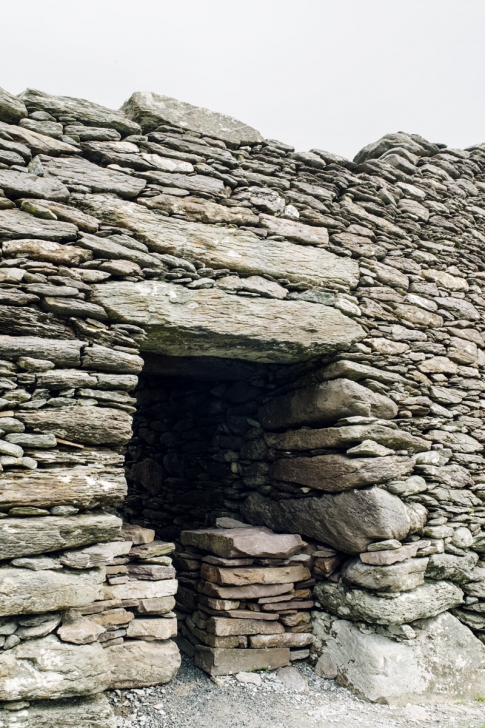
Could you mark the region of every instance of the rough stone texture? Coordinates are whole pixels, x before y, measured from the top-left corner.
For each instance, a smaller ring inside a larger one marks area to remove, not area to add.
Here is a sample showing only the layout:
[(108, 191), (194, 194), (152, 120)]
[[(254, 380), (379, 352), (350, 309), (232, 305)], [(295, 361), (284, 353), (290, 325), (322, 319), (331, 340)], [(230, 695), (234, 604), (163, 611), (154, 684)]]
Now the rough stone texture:
[(262, 425), (268, 429), (280, 429), (304, 425), (319, 426), (332, 423), (341, 418), (356, 416), (375, 417), (386, 419), (392, 419), (397, 413), (397, 408), (394, 402), (384, 395), (375, 393), (351, 380), (343, 379), (338, 379), (300, 389), (290, 394), (277, 397), (259, 410), (259, 417)]
[(118, 536), (121, 525), (121, 519), (113, 515), (105, 514), (91, 514), (87, 513), (72, 517), (64, 517), (60, 516), (36, 518), (11, 518), (0, 520), (0, 559), (4, 559), (90, 545), (102, 541), (110, 541)]
[[(12, 470), (4, 473), (0, 481), (0, 506), (8, 508), (20, 506), (51, 507), (67, 505), (85, 508), (90, 508), (122, 501), (127, 491), (126, 479), (122, 470), (115, 466), (104, 467), (100, 465), (74, 468), (50, 468), (46, 471), (42, 469), (31, 471), (28, 478), (20, 471)], [(0, 522), (0, 533), (5, 522)]]
[(50, 700), (75, 696), (96, 694), (106, 689), (110, 683), (110, 665), (104, 650), (98, 643), (80, 646), (61, 642), (53, 634), (42, 639), (30, 640), (21, 643), (11, 650), (0, 655), (0, 699), (8, 701), (23, 700)]
[(364, 633), (349, 620), (335, 620), (330, 627), (317, 619), (313, 629), (317, 639), (323, 641), (322, 654), (335, 665), (338, 683), (351, 689), (364, 699), (374, 702), (396, 705), (457, 700), (474, 700), (482, 696), (485, 690), (485, 647), (468, 629), (449, 613), (443, 613), (436, 617), (422, 620), (415, 627), (416, 639), (398, 642), (382, 634)]
[(225, 675), (254, 670), (268, 669), (272, 670), (288, 665), (290, 658), (290, 652), (288, 648), (252, 649), (221, 649), (199, 646), (195, 648), (194, 663), (199, 667), (212, 676)]
[[(202, 224), (162, 217), (139, 205), (114, 198), (98, 195), (87, 195), (82, 202), (82, 209), (108, 224), (122, 226), (130, 230), (153, 251), (201, 261), (207, 266), (217, 268), (229, 268), (237, 271), (242, 275), (258, 275), (262, 270), (276, 278), (286, 278), (293, 282), (299, 282), (314, 286), (324, 286), (333, 283), (354, 286), (358, 279), (358, 264), (351, 260), (341, 258), (323, 249), (298, 245), (285, 241), (268, 241), (263, 246), (257, 236), (249, 232), (225, 228), (206, 227)], [(59, 166), (58, 159), (50, 163)]]
[(406, 624), (410, 622), (435, 616), (462, 603), (463, 593), (461, 589), (450, 582), (441, 581), (439, 582), (427, 582), (413, 590), (405, 592), (391, 599), (384, 598), (360, 589), (349, 589), (341, 585), (328, 582), (320, 582), (315, 588), (315, 595), (325, 609), (339, 617), (386, 625)]
[(400, 540), (408, 534), (411, 528), (411, 520), (407, 509), (400, 499), (379, 488), (365, 488), (361, 490), (345, 492), (334, 495), (327, 494), (317, 498), (290, 499), (277, 502), (257, 494), (251, 494), (243, 505), (242, 512), (247, 520), (257, 525), (265, 525), (277, 531), (297, 530), (305, 536), (313, 538), (350, 554), (363, 552), (371, 541), (392, 538)]
[(126, 413), (117, 409), (87, 406), (77, 408), (73, 411), (70, 407), (47, 410), (23, 412), (19, 414), (23, 422), (30, 427), (53, 433), (57, 437), (87, 445), (120, 445), (125, 443), (131, 438), (131, 417)]
[(0, 121), (10, 124), (16, 124), (23, 118), (27, 116), (27, 110), (24, 103), (15, 96), (12, 95), (5, 90), (0, 88)]
[(84, 159), (76, 157), (62, 157), (49, 160), (46, 165), (49, 176), (57, 178), (67, 185), (83, 185), (94, 192), (105, 193), (114, 193), (123, 198), (133, 198), (142, 191), (146, 184), (144, 180), (133, 178), (121, 172), (114, 170), (100, 167)]
[(406, 449), (412, 452), (422, 452), (430, 449), (431, 443), (419, 437), (414, 436), (407, 432), (399, 429), (393, 429), (382, 424), (377, 423), (365, 425), (350, 425), (342, 427), (337, 427), (318, 429), (308, 429), (292, 430), (282, 433), (265, 433), (265, 440), (267, 445), (278, 450), (313, 450), (323, 448), (347, 448), (366, 439), (370, 439), (383, 445), (397, 450)]
[(263, 140), (260, 134), (254, 129), (230, 116), (192, 105), (170, 97), (148, 92), (135, 92), (122, 107), (122, 111), (131, 119), (137, 122), (142, 128), (144, 134), (165, 123), (222, 140), (231, 146), (238, 146), (242, 144), (253, 144)]
[(230, 559), (245, 556), (256, 556), (262, 558), (286, 558), (298, 552), (303, 544), (300, 535), (276, 534), (266, 528), (245, 528), (233, 528), (229, 531), (218, 529), (200, 529), (196, 531), (182, 531), (181, 536), (181, 543), (185, 545), (194, 546), (212, 553), (224, 558)]
[(271, 470), (271, 475), (276, 479), (298, 483), (313, 488), (329, 492), (337, 492), (352, 489), (363, 486), (382, 483), (393, 478), (397, 478), (410, 474), (415, 464), (411, 459), (402, 457), (389, 457), (349, 458), (338, 454), (317, 456), (310, 458), (302, 458), (282, 459), (275, 462)]
[(293, 362), (346, 347), (363, 336), (361, 326), (334, 309), (303, 302), (289, 302), (258, 298), (252, 299), (230, 296), (218, 290), (189, 291), (160, 282), (132, 283), (124, 282), (112, 283), (95, 286), (94, 300), (106, 309), (113, 320), (142, 326), (148, 335), (142, 346), (143, 351), (181, 356), (195, 354), (207, 356), (234, 358), (259, 362)]
[(136, 640), (132, 640), (121, 645), (116, 645), (105, 649), (111, 675), (110, 688), (118, 688), (123, 689), (135, 687), (145, 687), (167, 683), (174, 677), (180, 666), (181, 659), (179, 651), (175, 643), (169, 640), (162, 642), (151, 642)]
[[(35, 701), (22, 710), (23, 728), (79, 728), (116, 728), (117, 720), (106, 697), (100, 694), (81, 698), (72, 697), (62, 700)], [(16, 728), (19, 724), (17, 711), (11, 711), (7, 709), (0, 709), (0, 720), (5, 728)]]
[(0, 569), (0, 616), (31, 613), (41, 613), (63, 609), (87, 606), (98, 597), (104, 577), (104, 572), (101, 568), (76, 572), (68, 570), (43, 570), (35, 571), (28, 569), (5, 566)]
[(359, 558), (346, 563), (342, 570), (342, 577), (345, 582), (350, 585), (380, 592), (399, 592), (411, 590), (423, 584), (428, 558), (416, 558), (389, 565), (372, 565), (363, 563)]
[(74, 117), (77, 121), (87, 126), (100, 126), (115, 129), (123, 134), (137, 134), (140, 130), (139, 124), (127, 118), (125, 114), (110, 109), (86, 100), (64, 96), (56, 96), (37, 90), (28, 88), (19, 97), (29, 111), (44, 111), (54, 115), (66, 115)]

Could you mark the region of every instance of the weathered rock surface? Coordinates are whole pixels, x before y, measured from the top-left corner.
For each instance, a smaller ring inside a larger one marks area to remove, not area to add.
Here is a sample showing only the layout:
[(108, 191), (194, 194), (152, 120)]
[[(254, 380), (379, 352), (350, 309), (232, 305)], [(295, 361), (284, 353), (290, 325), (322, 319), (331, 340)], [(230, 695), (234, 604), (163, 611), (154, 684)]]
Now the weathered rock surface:
[(38, 518), (9, 518), (0, 520), (0, 559), (5, 559), (34, 554), (46, 553), (62, 549), (80, 547), (104, 541), (110, 541), (118, 536), (122, 520), (111, 514), (80, 514), (75, 517), (49, 516)]
[(397, 413), (397, 406), (392, 400), (384, 395), (378, 394), (355, 382), (345, 379), (337, 379), (300, 389), (286, 395), (279, 396), (259, 409), (259, 417), (262, 425), (267, 429), (274, 430), (304, 425), (319, 426), (332, 423), (340, 419), (353, 416), (376, 417), (384, 419), (392, 419)]
[(103, 193), (114, 193), (122, 198), (132, 198), (138, 195), (146, 185), (146, 181), (114, 170), (98, 166), (85, 159), (76, 157), (62, 157), (49, 159), (45, 164), (48, 175), (58, 179), (66, 185), (82, 185), (94, 192)]
[(457, 586), (445, 580), (435, 582), (427, 582), (413, 590), (404, 592), (391, 599), (378, 596), (370, 592), (359, 589), (349, 589), (342, 585), (328, 582), (319, 582), (315, 588), (315, 596), (326, 610), (342, 618), (349, 618), (354, 621), (362, 621), (384, 625), (393, 625), (404, 624), (435, 616), (462, 603), (463, 599), (463, 591)]
[(80, 366), (80, 352), (83, 342), (78, 340), (63, 340), (44, 338), (32, 336), (12, 336), (0, 335), (0, 358), (10, 360), (17, 360), (19, 357), (24, 356), (51, 361), (55, 364), (62, 367), (73, 367)]
[(103, 600), (118, 599), (151, 599), (172, 596), (177, 592), (178, 581), (174, 579), (167, 579), (159, 581), (138, 581), (134, 580), (123, 584), (104, 586), (103, 591)]
[(53, 95), (34, 89), (28, 88), (18, 97), (25, 105), (29, 111), (44, 111), (54, 115), (67, 115), (88, 126), (113, 128), (123, 134), (139, 134), (140, 128), (138, 124), (119, 111), (113, 110), (83, 99)]
[[(285, 278), (293, 282), (306, 283), (313, 286), (324, 286), (333, 283), (355, 286), (358, 279), (358, 264), (353, 260), (341, 258), (321, 248), (298, 245), (285, 241), (266, 241), (263, 246), (257, 236), (249, 232), (225, 228), (208, 227), (198, 223), (163, 217), (139, 205), (111, 197), (96, 195), (85, 195), (81, 205), (82, 209), (107, 224), (116, 225), (127, 228), (135, 234), (137, 239), (147, 244), (150, 250), (193, 260), (199, 260), (209, 267), (236, 270), (242, 275), (257, 275), (264, 271), (275, 278)], [(59, 166), (59, 160), (53, 160), (51, 165)]]
[(105, 407), (84, 406), (86, 407), (66, 408), (61, 407), (49, 410), (31, 411), (23, 411), (18, 415), (27, 426), (38, 431), (49, 432), (60, 438), (86, 445), (119, 445), (128, 442), (131, 436), (131, 416), (121, 410)]
[(149, 92), (135, 92), (122, 107), (122, 111), (131, 119), (137, 122), (145, 134), (163, 124), (176, 125), (188, 130), (197, 132), (205, 136), (214, 137), (222, 140), (230, 146), (238, 146), (242, 144), (253, 144), (263, 140), (262, 136), (254, 129), (230, 116), (219, 113), (165, 96)]
[(233, 207), (229, 208), (225, 206), (206, 200), (202, 200), (196, 197), (182, 198), (167, 194), (168, 195), (161, 195), (141, 200), (142, 204), (153, 210), (161, 210), (170, 214), (186, 215), (192, 220), (203, 223), (212, 223), (221, 222), (232, 223), (242, 225), (257, 225), (260, 219), (246, 208)]
[[(20, 210), (5, 210), (0, 212), (0, 238), (6, 240), (38, 238), (54, 242), (74, 241), (77, 236), (77, 228), (74, 224), (52, 220), (47, 220), (33, 216)], [(4, 250), (7, 257), (17, 257), (21, 250), (16, 250), (13, 246), (3, 245)], [(34, 191), (34, 185), (24, 184), (26, 194), (32, 195)], [(26, 177), (28, 182), (29, 175), (18, 173), (22, 179)], [(44, 193), (44, 188), (38, 191)], [(82, 262), (90, 257), (86, 256)], [(41, 179), (35, 176), (36, 181)]]
[(304, 429), (292, 430), (282, 433), (265, 433), (265, 441), (268, 446), (279, 450), (294, 450), (298, 451), (311, 450), (322, 448), (347, 448), (364, 440), (369, 439), (396, 450), (402, 450), (406, 449), (411, 452), (420, 452), (430, 450), (431, 442), (413, 435), (403, 430), (391, 428), (379, 423), (363, 425), (349, 425), (341, 427), (335, 427), (320, 429)]
[(41, 639), (23, 641), (10, 651), (3, 652), (0, 656), (0, 699), (6, 701), (55, 699), (94, 694), (101, 692), (109, 686), (110, 678), (108, 659), (101, 645), (97, 643), (81, 646), (61, 642), (53, 634)]
[(131, 640), (123, 644), (109, 647), (105, 650), (111, 673), (110, 689), (127, 689), (135, 687), (145, 687), (167, 683), (175, 676), (180, 666), (181, 660), (179, 650), (175, 643), (169, 640), (162, 642), (152, 642), (140, 640)]
[(0, 569), (0, 616), (33, 613), (41, 613), (63, 609), (87, 606), (97, 598), (105, 575), (103, 569), (97, 569), (75, 572), (68, 570), (43, 570), (35, 571), (30, 569), (5, 566)]
[(363, 552), (371, 541), (393, 538), (402, 539), (411, 531), (411, 519), (408, 509), (400, 499), (379, 488), (365, 488), (361, 490), (344, 492), (336, 495), (326, 494), (318, 498), (291, 499), (276, 501), (255, 493), (250, 495), (242, 507), (242, 513), (247, 520), (256, 525), (265, 525), (276, 531), (286, 532), (293, 530), (350, 554)]
[(342, 578), (348, 584), (371, 590), (387, 592), (399, 592), (411, 590), (423, 584), (428, 558), (414, 558), (398, 563), (382, 566), (365, 564), (359, 558), (346, 563), (342, 570)]
[(350, 621), (338, 619), (330, 624), (317, 618), (314, 628), (315, 637), (322, 642), (322, 656), (335, 666), (338, 683), (351, 689), (361, 697), (373, 702), (397, 705), (455, 700), (474, 700), (485, 692), (485, 648), (472, 632), (448, 612), (435, 617), (420, 621), (419, 626), (413, 626), (417, 638), (398, 642), (382, 634), (364, 633)]
[(18, 172), (10, 170), (0, 170), (0, 186), (8, 197), (16, 198), (29, 196), (35, 198), (42, 198), (60, 201), (61, 202), (66, 201), (69, 197), (69, 191), (59, 180), (46, 179), (24, 172)]
[(201, 578), (211, 582), (226, 586), (245, 586), (251, 584), (286, 584), (292, 582), (298, 582), (308, 580), (311, 576), (309, 570), (305, 567), (301, 565), (292, 565), (280, 567), (223, 567), (214, 566), (208, 563), (203, 563), (201, 569)]
[(276, 461), (271, 468), (271, 476), (275, 479), (298, 483), (313, 488), (329, 492), (336, 492), (348, 490), (368, 485), (378, 484), (393, 478), (405, 476), (412, 472), (414, 465), (413, 459), (393, 456), (360, 458), (351, 458), (336, 454), (330, 454), (306, 458), (284, 458)]
[[(44, 701), (36, 701), (30, 704), (27, 708), (22, 710), (22, 716), (25, 720), (22, 724), (24, 728), (72, 728), (116, 728), (117, 720), (107, 699), (104, 695), (98, 695), (81, 698), (73, 697), (57, 701), (52, 700)], [(0, 708), (0, 720), (5, 728), (15, 728), (19, 725), (18, 718), (18, 712)]]
[(17, 97), (12, 95), (5, 90), (0, 88), (0, 121), (5, 122), (8, 124), (17, 124), (22, 118), (26, 117), (28, 113), (24, 103)]
[(54, 468), (31, 471), (27, 479), (22, 472), (11, 470), (0, 475), (0, 506), (8, 508), (20, 506), (31, 506), (45, 508), (66, 505), (84, 508), (92, 508), (122, 501), (126, 495), (127, 487), (125, 475), (119, 467), (78, 467), (74, 468)]
[(478, 554), (470, 550), (465, 556), (458, 556), (447, 553), (437, 553), (430, 556), (428, 565), (426, 571), (426, 578), (439, 580), (446, 579), (459, 584), (465, 584), (473, 579), (474, 573), (474, 569), (479, 559)]
[(303, 543), (300, 535), (276, 534), (266, 528), (253, 528), (244, 527), (240, 528), (233, 528), (229, 531), (225, 529), (198, 529), (193, 531), (187, 530), (181, 533), (181, 544), (192, 546), (208, 551), (221, 557), (230, 559), (239, 557), (250, 556), (262, 558), (288, 558), (299, 551)]
[[(282, 301), (261, 298), (251, 299), (228, 295), (218, 290), (188, 290), (165, 283), (152, 281), (140, 283), (110, 282), (95, 286), (92, 300), (104, 307), (112, 320), (141, 326), (147, 331), (147, 337), (142, 346), (143, 351), (179, 356), (198, 355), (241, 359), (262, 362), (291, 362), (346, 348), (364, 335), (359, 325), (336, 309), (297, 301)], [(371, 400), (381, 396), (367, 390)]]
[(288, 665), (290, 658), (290, 649), (285, 647), (264, 649), (221, 649), (199, 646), (195, 648), (194, 663), (199, 667), (212, 676), (224, 675), (247, 671), (266, 669), (275, 669)]

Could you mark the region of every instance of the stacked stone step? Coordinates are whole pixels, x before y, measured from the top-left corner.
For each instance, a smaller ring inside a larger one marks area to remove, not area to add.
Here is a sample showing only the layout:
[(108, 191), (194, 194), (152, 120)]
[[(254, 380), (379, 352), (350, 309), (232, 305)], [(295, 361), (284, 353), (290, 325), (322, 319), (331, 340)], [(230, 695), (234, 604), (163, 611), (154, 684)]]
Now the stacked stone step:
[(179, 609), (185, 614), (181, 627), (181, 648), (194, 658), (196, 664), (211, 675), (229, 674), (245, 670), (282, 667), (292, 660), (308, 658), (312, 637), (309, 610), (315, 605), (311, 598), (311, 588), (314, 583), (308, 567), (311, 557), (303, 552), (305, 544), (298, 535), (274, 534), (268, 529), (249, 526), (229, 518), (221, 518), (216, 528), (187, 531), (181, 533), (181, 551), (177, 552), (176, 563), (188, 570), (181, 577), (181, 588), (177, 597)]
[[(177, 620), (173, 610), (177, 585), (174, 568), (169, 554), (176, 548), (174, 544), (155, 540), (155, 531), (125, 523), (119, 540), (104, 546), (106, 577), (96, 601), (90, 606), (69, 610), (64, 619), (65, 623), (59, 631), (60, 638), (65, 641), (81, 644), (97, 641), (106, 649), (111, 671), (111, 687), (122, 688), (139, 688), (167, 682), (172, 678), (180, 664), (179, 653), (172, 639), (177, 633)], [(98, 547), (84, 552), (94, 553), (100, 551)]]

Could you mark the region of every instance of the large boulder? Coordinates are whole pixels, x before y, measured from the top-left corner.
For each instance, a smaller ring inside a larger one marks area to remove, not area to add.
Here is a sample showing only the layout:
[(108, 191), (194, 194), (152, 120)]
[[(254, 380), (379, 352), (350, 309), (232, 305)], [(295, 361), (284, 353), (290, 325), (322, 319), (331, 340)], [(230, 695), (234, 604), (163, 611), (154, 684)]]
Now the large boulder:
[(129, 640), (120, 645), (109, 647), (105, 649), (111, 672), (111, 678), (110, 687), (124, 689), (147, 687), (166, 683), (173, 679), (179, 669), (181, 662), (179, 650), (176, 644), (170, 640), (159, 642), (152, 642), (137, 640)]
[(348, 618), (354, 621), (362, 621), (384, 625), (399, 625), (435, 616), (462, 603), (463, 599), (463, 592), (459, 587), (449, 582), (427, 582), (413, 590), (404, 592), (391, 599), (382, 597), (362, 589), (348, 588), (343, 585), (329, 582), (321, 582), (316, 585), (314, 592), (317, 599), (327, 611), (342, 618)]
[(174, 98), (150, 92), (136, 92), (122, 105), (122, 111), (131, 119), (139, 123), (144, 133), (152, 131), (162, 124), (167, 124), (180, 127), (207, 136), (223, 140), (231, 147), (236, 147), (242, 144), (253, 144), (263, 141), (263, 137), (257, 130), (230, 116), (180, 101)]
[(315, 427), (331, 424), (342, 418), (354, 416), (375, 417), (385, 419), (391, 419), (397, 415), (397, 405), (389, 398), (375, 392), (351, 380), (345, 379), (335, 379), (300, 389), (288, 394), (277, 397), (270, 402), (262, 406), (259, 411), (259, 418), (264, 428), (271, 430), (279, 430), (304, 425)]
[(35, 701), (20, 711), (14, 711), (6, 709), (0, 709), (0, 724), (5, 728), (18, 728), (19, 724), (24, 728), (116, 728), (118, 724), (110, 704), (106, 696), (99, 694), (94, 696), (71, 698), (60, 700)]
[(368, 485), (378, 484), (394, 478), (398, 478), (408, 475), (413, 471), (414, 462), (411, 458), (393, 456), (358, 458), (351, 458), (338, 454), (330, 454), (311, 457), (284, 458), (276, 461), (271, 468), (270, 474), (274, 479), (292, 482), (329, 492), (338, 492), (352, 489)]
[[(142, 282), (109, 282), (95, 286), (92, 300), (104, 307), (113, 321), (138, 325), (145, 329), (147, 336), (141, 347), (143, 351), (175, 356), (201, 355), (268, 363), (275, 362), (296, 362), (345, 348), (363, 337), (364, 332), (355, 321), (334, 308), (300, 301), (284, 301), (259, 297), (251, 298), (230, 295), (218, 289), (192, 290), (160, 281)], [(381, 396), (359, 387), (374, 397)], [(258, 250), (264, 250), (258, 240)]]
[(298, 533), (330, 545), (339, 550), (352, 554), (362, 553), (372, 541), (395, 538), (401, 540), (409, 534), (415, 524), (415, 514), (397, 497), (380, 488), (374, 487), (334, 494), (326, 494), (316, 498), (312, 497), (277, 501), (264, 497), (258, 493), (251, 494), (243, 505), (241, 511), (246, 520), (256, 525), (264, 525), (276, 531)]
[(95, 694), (106, 690), (110, 683), (110, 668), (106, 653), (99, 643), (84, 645), (78, 645), (62, 642), (53, 634), (43, 638), (23, 641), (11, 650), (0, 653), (0, 700), (5, 701), (55, 699)]
[(485, 695), (485, 647), (470, 630), (449, 613), (445, 612), (436, 617), (420, 621), (419, 625), (413, 625), (416, 638), (403, 641), (397, 641), (386, 636), (368, 631), (364, 632), (349, 620), (330, 621), (320, 614), (315, 614), (314, 631), (322, 665), (330, 666), (339, 684), (348, 687), (361, 697), (372, 702), (400, 705), (415, 703), (474, 700)]

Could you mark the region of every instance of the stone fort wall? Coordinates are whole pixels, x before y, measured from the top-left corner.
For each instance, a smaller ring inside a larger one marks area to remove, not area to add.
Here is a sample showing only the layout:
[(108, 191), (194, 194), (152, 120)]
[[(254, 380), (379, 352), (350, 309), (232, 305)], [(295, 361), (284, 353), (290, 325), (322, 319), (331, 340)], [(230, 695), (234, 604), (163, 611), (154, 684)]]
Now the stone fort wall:
[[(174, 675), (180, 658), (173, 642), (175, 579), (166, 545), (184, 528), (207, 527), (223, 516), (304, 536), (315, 586), (313, 658), (324, 675), (335, 676), (371, 699), (399, 699), (361, 681), (363, 666), (349, 674), (349, 644), (358, 642), (369, 660), (377, 643), (425, 662), (422, 695), (475, 696), (483, 681), (485, 507), (484, 443), (485, 286), (485, 146), (456, 151), (405, 132), (389, 135), (363, 149), (352, 162), (322, 150), (301, 153), (233, 119), (156, 95), (135, 93), (119, 112), (84, 101), (27, 90), (17, 98), (0, 91), (0, 533), (0, 695), (4, 725), (23, 709), (34, 727), (47, 709), (64, 716), (76, 695), (75, 725), (113, 725), (102, 691), (138, 679), (126, 675), (126, 653), (161, 665), (160, 683)], [(129, 630), (150, 607), (159, 624), (156, 637)], [(142, 559), (165, 569), (151, 580), (138, 579)], [(123, 519), (157, 532), (151, 552), (144, 529), (120, 531)], [(421, 689), (410, 678), (399, 694), (413, 697)], [(444, 635), (434, 652), (428, 645), (435, 634)], [(455, 680), (436, 679), (437, 666)]]

